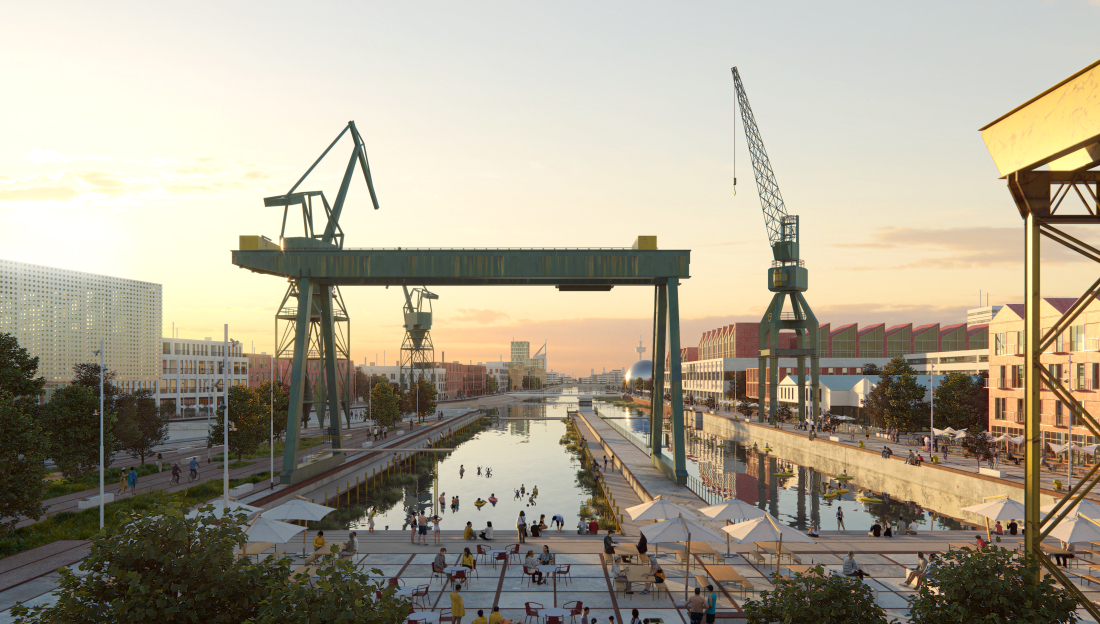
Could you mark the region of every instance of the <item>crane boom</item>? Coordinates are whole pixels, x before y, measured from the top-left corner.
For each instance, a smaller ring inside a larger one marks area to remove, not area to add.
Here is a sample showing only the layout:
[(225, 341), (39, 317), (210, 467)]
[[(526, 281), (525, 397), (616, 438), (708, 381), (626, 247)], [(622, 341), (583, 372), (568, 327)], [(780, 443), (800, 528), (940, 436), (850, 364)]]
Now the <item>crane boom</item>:
[[(797, 228), (791, 241), (790, 220), (774, 174), (740, 76), (736, 66), (731, 69), (741, 116), (751, 159), (770, 244), (777, 260), (797, 259)], [(787, 246), (777, 244), (785, 241), (795, 243), (794, 249), (781, 249)]]

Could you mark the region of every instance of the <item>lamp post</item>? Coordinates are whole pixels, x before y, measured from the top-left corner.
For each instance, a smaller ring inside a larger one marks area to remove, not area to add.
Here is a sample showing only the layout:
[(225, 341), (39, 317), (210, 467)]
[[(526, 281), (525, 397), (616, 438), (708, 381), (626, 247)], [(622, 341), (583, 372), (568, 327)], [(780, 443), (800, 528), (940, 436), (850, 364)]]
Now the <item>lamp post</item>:
[(934, 426), (934, 403), (935, 395), (934, 372), (935, 361), (930, 361), (930, 427), (929, 452), (931, 457), (935, 439)]
[[(1072, 407), (1069, 411), (1067, 435), (1067, 492), (1072, 489), (1072, 470), (1073, 466), (1072, 433), (1074, 417), (1074, 411)], [(1068, 364), (1066, 380), (1067, 384), (1067, 388), (1072, 398), (1073, 390), (1072, 383), (1073, 373), (1072, 352), (1068, 352)]]
[(228, 337), (228, 324), (224, 324), (224, 340), (226, 345), (223, 358), (224, 368), (223, 373), (223, 377), (225, 385), (225, 399), (223, 417), (223, 500), (225, 509), (229, 509), (229, 447), (228, 443), (229, 425), (229, 410), (228, 405), (229, 393), (228, 376), (229, 352), (239, 344), (237, 341), (230, 341)]
[(100, 530), (104, 530), (104, 460), (104, 394), (103, 390), (104, 370), (104, 342), (101, 338), (99, 350), (93, 352), (100, 356), (99, 377), (99, 390), (100, 406), (98, 411), (100, 431), (99, 460), (99, 524)]
[(273, 490), (274, 482), (273, 457), (274, 457), (273, 446), (274, 442), (273, 429), (273, 398), (274, 376), (274, 360), (273, 355), (269, 357), (269, 389), (270, 393), (269, 400), (270, 415), (269, 426), (269, 440), (270, 462), (269, 474), (271, 487)]

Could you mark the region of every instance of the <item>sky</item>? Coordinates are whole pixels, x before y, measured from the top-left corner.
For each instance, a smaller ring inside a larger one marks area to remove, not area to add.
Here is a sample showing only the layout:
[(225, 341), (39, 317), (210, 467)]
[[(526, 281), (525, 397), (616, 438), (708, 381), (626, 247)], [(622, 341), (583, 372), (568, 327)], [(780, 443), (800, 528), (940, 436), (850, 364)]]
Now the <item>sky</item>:
[[(286, 192), (349, 120), (355, 120), (366, 144), (381, 209), (374, 212), (361, 177), (353, 182), (341, 221), (348, 247), (629, 247), (637, 235), (657, 235), (660, 249), (691, 249), (691, 278), (681, 286), (682, 344), (691, 347), (705, 329), (737, 321), (757, 321), (770, 298), (765, 283), (770, 254), (729, 68), (738, 66), (788, 210), (800, 216), (802, 255), (811, 274), (807, 298), (822, 323), (960, 322), (985, 292), (991, 304), (1019, 302), (1022, 290), (1022, 226), (977, 129), (1100, 57), (1100, 6), (1081, 0), (889, 3), (744, 2), (368, 3), (199, 2), (15, 3), (0, 23), (0, 74), (4, 81), (0, 136), (0, 258), (162, 283), (166, 336), (174, 324), (182, 338), (220, 337), (223, 324), (252, 351), (274, 351), (274, 313), (287, 284), (231, 265), (230, 253), (243, 233), (278, 237), (282, 216), (261, 198)], [(564, 293), (537, 287), (438, 288), (432, 334), (439, 358), (467, 363), (508, 357), (508, 340), (548, 341), (549, 368), (574, 375), (631, 364), (639, 340), (651, 343), (653, 294), (650, 288), (617, 287), (609, 293)], [(395, 360), (403, 336), (400, 289), (344, 288), (352, 324), (352, 355), (355, 362)], [(1095, 278), (1095, 268), (1047, 246), (1044, 296), (1076, 296)], [(335, 196), (351, 145), (342, 143), (304, 186)]]

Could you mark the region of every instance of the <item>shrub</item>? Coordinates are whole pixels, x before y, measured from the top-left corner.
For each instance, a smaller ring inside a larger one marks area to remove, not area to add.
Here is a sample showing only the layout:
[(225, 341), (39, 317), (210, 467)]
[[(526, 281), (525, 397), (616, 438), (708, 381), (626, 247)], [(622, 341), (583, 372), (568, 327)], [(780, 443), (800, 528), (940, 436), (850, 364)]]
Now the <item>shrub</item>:
[(793, 579), (774, 574), (771, 580), (774, 586), (774, 591), (761, 591), (759, 600), (747, 601), (743, 607), (749, 624), (769, 624), (776, 622), (787, 624), (831, 624), (835, 623), (886, 624), (887, 620), (884, 609), (876, 605), (871, 588), (857, 579), (835, 574), (826, 574), (822, 566), (818, 565), (808, 574), (797, 574)]

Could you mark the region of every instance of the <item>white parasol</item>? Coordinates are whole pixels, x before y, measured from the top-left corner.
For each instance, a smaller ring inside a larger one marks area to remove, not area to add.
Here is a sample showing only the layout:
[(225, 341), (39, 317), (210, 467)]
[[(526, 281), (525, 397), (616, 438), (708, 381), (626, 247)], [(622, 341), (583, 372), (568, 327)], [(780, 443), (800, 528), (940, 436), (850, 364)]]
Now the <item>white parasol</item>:
[(1083, 515), (1078, 515), (1071, 518), (1066, 518), (1051, 530), (1049, 536), (1060, 540), (1066, 543), (1072, 543), (1100, 541), (1100, 527)]
[(792, 528), (776, 523), (770, 515), (735, 525), (724, 527), (723, 530), (740, 543), (778, 542), (776, 554), (776, 564), (778, 568), (784, 537), (788, 541), (810, 543), (817, 543), (812, 538)]
[[(659, 543), (687, 542), (687, 566), (690, 566), (691, 556), (690, 542), (695, 541), (721, 543), (724, 539), (722, 535), (707, 527), (687, 519), (681, 515), (674, 519), (665, 520), (641, 527), (641, 532), (646, 538), (648, 542)], [(687, 598), (687, 585), (685, 581), (685, 601)], [(686, 566), (685, 573), (688, 571)]]
[(658, 496), (654, 500), (628, 508), (624, 511), (635, 521), (648, 520), (663, 520), (676, 518), (682, 515), (690, 517), (694, 517), (697, 511), (665, 500)]
[[(199, 516), (214, 516), (214, 518), (222, 518), (225, 507), (225, 500), (220, 498), (218, 499), (201, 505), (186, 514), (186, 518), (193, 519)], [(248, 516), (261, 511), (263, 509), (234, 501), (230, 501), (228, 509), (231, 515), (235, 515), (242, 512)], [(212, 507), (212, 509), (207, 509), (207, 507)]]
[[(270, 519), (287, 520), (319, 521), (328, 514), (334, 512), (335, 508), (313, 503), (299, 497), (263, 513), (262, 516)], [(303, 532), (303, 552), (305, 552), (307, 534)]]
[[(754, 506), (736, 499), (728, 499), (720, 504), (700, 509), (700, 513), (714, 520), (724, 520), (727, 524), (731, 522), (738, 522), (755, 519), (767, 515), (765, 512)], [(729, 537), (728, 533), (726, 537), (727, 547), (726, 556), (730, 556)]]
[[(1100, 519), (1100, 504), (1091, 500), (1085, 499), (1073, 508), (1067, 516), (1082, 515), (1091, 519)], [(1058, 503), (1056, 502), (1040, 507), (1040, 511), (1047, 513), (1051, 512)]]
[(304, 527), (264, 517), (259, 517), (245, 530), (249, 542), (260, 542), (287, 543), (299, 533), (305, 530)]
[(984, 517), (987, 531), (987, 541), (991, 541), (989, 521), (1019, 519), (1024, 518), (1024, 504), (1005, 497), (1003, 497), (977, 505), (961, 508), (960, 510), (974, 513)]

